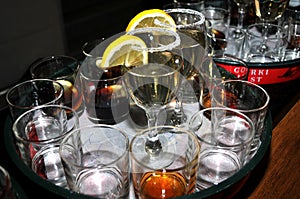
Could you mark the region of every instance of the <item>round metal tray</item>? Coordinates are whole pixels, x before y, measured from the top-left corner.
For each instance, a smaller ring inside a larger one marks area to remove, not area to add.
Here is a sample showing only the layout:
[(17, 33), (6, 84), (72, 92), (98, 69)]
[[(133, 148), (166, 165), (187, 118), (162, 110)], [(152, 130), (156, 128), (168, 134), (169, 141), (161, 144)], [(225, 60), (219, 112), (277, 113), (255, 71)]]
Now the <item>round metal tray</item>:
[[(262, 135), (262, 143), (259, 149), (254, 157), (238, 172), (226, 180), (217, 185), (211, 187), (205, 190), (181, 197), (182, 198), (193, 198), (197, 199), (204, 198), (229, 198), (235, 195), (242, 187), (246, 182), (248, 178), (253, 170), (259, 163), (262, 159), (268, 150), (271, 141), (272, 133), (272, 123), (271, 114), (269, 110), (265, 123), (265, 129)], [(91, 199), (91, 197), (76, 193), (66, 189), (57, 186), (41, 178), (22, 162), (17, 153), (16, 150), (13, 139), (13, 134), (11, 129), (12, 123), (9, 116), (6, 118), (4, 129), (4, 139), (5, 145), (7, 152), (12, 160), (20, 171), (27, 177), (29, 181), (33, 183), (35, 187), (28, 187), (28, 189), (38, 190), (42, 190), (45, 196), (48, 195), (57, 198), (87, 199)], [(27, 185), (22, 184), (19, 179), (19, 183), (22, 187)], [(26, 190), (27, 186), (22, 188)]]

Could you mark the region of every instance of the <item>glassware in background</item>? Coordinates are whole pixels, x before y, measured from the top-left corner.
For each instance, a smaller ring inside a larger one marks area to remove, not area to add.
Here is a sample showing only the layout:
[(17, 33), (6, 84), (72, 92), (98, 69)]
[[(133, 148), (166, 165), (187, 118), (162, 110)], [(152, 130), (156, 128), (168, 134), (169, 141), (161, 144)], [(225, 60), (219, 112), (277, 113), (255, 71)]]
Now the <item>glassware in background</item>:
[(59, 83), (55, 81), (48, 79), (35, 79), (31, 80), (28, 80), (20, 83), (9, 89), (6, 95), (6, 98), (12, 119), (14, 121), (23, 113), (39, 105), (50, 104), (61, 104), (63, 101), (64, 90), (63, 86)]
[(251, 150), (249, 158), (253, 157), (260, 146), (261, 142), (261, 135), (264, 130), (265, 126), (265, 120), (270, 100), (268, 93), (260, 86), (251, 82), (242, 80), (227, 80), (220, 83), (213, 88), (212, 93), (212, 106), (225, 107), (237, 110), (242, 113), (248, 116), (252, 121), (254, 125), (255, 129), (255, 133), (253, 142), (251, 145)]
[(11, 179), (10, 175), (6, 169), (4, 167), (0, 166), (0, 199), (17, 199), (17, 196), (15, 195)]
[[(132, 180), (134, 188), (135, 196), (137, 199), (148, 198), (171, 198), (185, 195), (193, 193), (195, 191), (197, 167), (198, 167), (198, 156), (200, 152), (200, 145), (195, 135), (190, 131), (180, 128), (172, 126), (159, 126), (146, 129), (135, 135), (130, 144), (131, 164)], [(163, 149), (161, 152), (164, 155), (153, 157), (147, 153), (144, 148), (148, 141), (149, 134), (151, 135), (153, 131), (157, 131), (157, 137), (161, 142)]]
[(32, 159), (32, 163), (31, 167), (34, 172), (42, 178), (56, 185), (64, 188), (68, 188), (66, 179), (60, 155), (59, 154), (59, 144), (50, 144), (44, 146), (38, 151), (36, 153)]
[(205, 10), (207, 8), (214, 8), (223, 9), (225, 10), (230, 14), (232, 7), (231, 3), (233, 2), (230, 0), (204, 0), (204, 6)]
[[(85, 109), (88, 117), (93, 123), (114, 124), (119, 123), (123, 121), (128, 117), (129, 113), (130, 106), (129, 97), (125, 87), (124, 86), (122, 80), (122, 76), (124, 75), (124, 71), (122, 70), (122, 66), (115, 66), (104, 69), (97, 67), (95, 63), (91, 64), (87, 63), (86, 67), (82, 68), (80, 73), (84, 99)], [(101, 57), (97, 62), (101, 63)]]
[(208, 54), (211, 56), (218, 56), (224, 54), (225, 54), (237, 57), (242, 59), (244, 55), (244, 45), (246, 33), (242, 30), (237, 34), (234, 33), (236, 28), (232, 26), (230, 26), (228, 32), (229, 30), (229, 33), (227, 37), (219, 37), (216, 35), (212, 33), (208, 33), (207, 36), (208, 50)]
[(244, 51), (244, 59), (248, 62), (257, 62), (261, 63), (272, 62), (277, 61), (278, 62), (283, 60), (285, 55), (285, 50), (287, 46), (287, 38), (286, 31), (280, 26), (272, 24), (258, 23), (249, 25), (246, 31), (246, 37)]
[(204, 8), (204, 0), (174, 0), (173, 3), (171, 3), (174, 8), (176, 7), (179, 8), (186, 8), (195, 10), (200, 11), (202, 11)]
[(205, 58), (202, 65), (200, 69), (200, 73), (202, 78), (201, 85), (201, 89), (200, 100), (199, 99), (201, 109), (207, 108), (211, 108), (211, 93), (214, 87), (221, 82), (227, 80), (231, 79), (235, 79), (248, 80), (249, 69), (247, 63), (240, 59), (230, 55), (223, 54), (212, 57), (209, 56)]
[(35, 155), (43, 146), (60, 143), (63, 138), (72, 130), (78, 128), (79, 124), (78, 114), (74, 110), (69, 107), (60, 105), (42, 105), (31, 109), (19, 116), (13, 124), (12, 128), (14, 135), (18, 152), (22, 161), (28, 166), (31, 167), (32, 163), (32, 160)]
[[(144, 109), (146, 113), (148, 121), (148, 127), (152, 127), (157, 125), (157, 117), (161, 111), (165, 110), (166, 106), (175, 99), (181, 80), (180, 71), (183, 65), (183, 55), (182, 53), (180, 36), (175, 31), (164, 28), (140, 28), (126, 33), (129, 35), (136, 36), (145, 42), (146, 46), (144, 47), (133, 47), (137, 54), (142, 55), (146, 55), (148, 59), (147, 63), (132, 63), (133, 65), (126, 66), (128, 71), (124, 74), (124, 82), (129, 93), (136, 105)], [(148, 142), (144, 145), (146, 151), (148, 151), (151, 156), (160, 152), (162, 146), (156, 134), (157, 132), (153, 130), (153, 134), (149, 133)]]
[(234, 30), (232, 36), (234, 37), (232, 38), (240, 37), (240, 34), (244, 34), (243, 33), (242, 29), (244, 29), (244, 20), (246, 13), (247, 15), (249, 5), (251, 0), (232, 0), (236, 3), (238, 10), (238, 15), (239, 13), (237, 25)]
[(263, 23), (268, 23), (278, 21), (283, 15), (286, 9), (289, 0), (283, 0), (277, 1), (279, 0), (254, 0), (255, 4), (255, 11), (256, 15), (260, 20)]
[(218, 184), (231, 176), (240, 170), (249, 160), (250, 147), (254, 136), (254, 125), (250, 119), (245, 115), (233, 109), (217, 107), (213, 107), (211, 108), (203, 109), (192, 116), (189, 122), (188, 128), (197, 135), (201, 148), (199, 158), (199, 165), (197, 175), (197, 192), (202, 190)]
[(54, 80), (60, 83), (64, 88), (64, 97), (63, 101), (64, 105), (72, 108), (78, 112), (79, 115), (83, 110), (81, 88), (79, 81), (76, 77), (80, 66), (79, 62), (76, 58), (68, 56), (62, 55), (51, 56), (42, 58), (37, 60), (31, 64), (30, 69), (30, 74), (33, 79), (45, 78)]
[(213, 35), (218, 38), (225, 38), (228, 36), (228, 32), (230, 23), (230, 11), (227, 10), (222, 8), (216, 7), (205, 7), (205, 8), (203, 12), (205, 16), (205, 20), (209, 23), (206, 23), (207, 27), (206, 26), (207, 32), (208, 34)]
[(274, 31), (268, 29), (271, 28), (269, 24), (273, 23), (278, 24), (286, 9), (288, 1), (290, 0), (283, 0), (277, 1), (279, 0), (255, 0), (255, 11), (256, 15), (259, 19), (262, 24), (261, 34), (260, 36), (262, 39), (260, 46), (257, 46), (257, 51), (261, 54), (266, 54), (270, 49), (268, 45), (266, 44), (268, 37), (269, 39), (268, 34), (271, 34), (269, 33)]
[(287, 8), (285, 13), (283, 25), (285, 31), (287, 31), (287, 36), (288, 44), (285, 53), (285, 60), (291, 60), (295, 59), (300, 58), (300, 10), (296, 10), (288, 8)]
[(82, 127), (73, 131), (64, 138), (60, 146), (59, 150), (68, 183), (69, 189), (75, 192), (101, 198), (129, 198), (129, 171), (129, 140), (126, 133), (114, 126), (102, 124), (96, 124)]
[(183, 77), (182, 83), (179, 88), (174, 111), (171, 116), (170, 120), (172, 125), (176, 126), (180, 126), (185, 124), (187, 117), (183, 110), (182, 102), (191, 103), (198, 102), (199, 96), (199, 68), (203, 58), (205, 55), (206, 41), (205, 18), (203, 14), (195, 10), (183, 8), (175, 8), (167, 4), (164, 11), (170, 15), (174, 20), (176, 24), (176, 30), (181, 33), (180, 35), (182, 51), (184, 60), (183, 66), (181, 69), (181, 73)]

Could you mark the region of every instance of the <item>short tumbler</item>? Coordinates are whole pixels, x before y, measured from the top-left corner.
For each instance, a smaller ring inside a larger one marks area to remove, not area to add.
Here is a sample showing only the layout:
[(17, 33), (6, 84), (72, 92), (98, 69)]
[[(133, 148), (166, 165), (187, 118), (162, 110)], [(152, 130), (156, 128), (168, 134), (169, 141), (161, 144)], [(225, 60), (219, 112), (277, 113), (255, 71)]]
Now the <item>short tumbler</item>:
[(23, 113), (37, 106), (47, 104), (61, 104), (63, 101), (64, 87), (56, 81), (48, 79), (34, 79), (32, 80), (28, 80), (20, 83), (16, 85), (9, 90), (6, 95), (6, 100), (8, 104), (13, 121), (14, 121)]
[(65, 106), (59, 105), (43, 105), (32, 109), (22, 114), (14, 123), (12, 128), (14, 134), (18, 152), (20, 156), (24, 163), (31, 167), (32, 160), (36, 153), (43, 147), (47, 145), (55, 144), (60, 143), (63, 138), (71, 131), (76, 128), (78, 128), (79, 122), (78, 116), (74, 109)]
[(96, 125), (85, 126), (75, 130), (66, 137), (62, 142), (59, 150), (65, 172), (68, 185), (71, 190), (83, 194), (101, 198), (129, 198), (129, 155), (128, 151), (129, 145), (129, 139), (123, 131), (114, 126), (102, 124), (94, 124)]
[(225, 180), (240, 170), (245, 163), (246, 165), (249, 156), (251, 144), (254, 136), (254, 126), (251, 120), (245, 115), (235, 110), (227, 108), (217, 107), (213, 107), (211, 108), (203, 109), (192, 116), (189, 122), (189, 129), (194, 132), (197, 136), (201, 145), (201, 150), (199, 160), (199, 167), (197, 175), (197, 191), (205, 189), (213, 185), (215, 185)]
[(265, 120), (269, 104), (270, 98), (267, 92), (260, 86), (251, 82), (242, 80), (227, 80), (215, 86), (212, 92), (212, 102), (213, 106), (218, 106), (231, 108), (237, 110), (242, 113), (246, 115), (251, 119), (254, 124), (255, 128), (255, 132), (254, 139), (251, 150), (250, 158), (254, 156), (259, 147), (261, 143), (260, 139), (265, 127)]
[[(146, 129), (136, 135), (132, 140), (130, 146), (132, 174), (132, 177), (136, 199), (137, 198), (141, 199), (146, 198), (171, 198), (186, 195), (194, 192), (195, 190), (197, 166), (198, 166), (198, 157), (200, 150), (200, 145), (195, 135), (190, 131), (172, 126), (158, 126), (152, 128)], [(149, 135), (153, 131), (157, 131), (158, 135), (157, 135), (162, 147), (158, 153), (149, 153), (145, 151), (145, 146)]]

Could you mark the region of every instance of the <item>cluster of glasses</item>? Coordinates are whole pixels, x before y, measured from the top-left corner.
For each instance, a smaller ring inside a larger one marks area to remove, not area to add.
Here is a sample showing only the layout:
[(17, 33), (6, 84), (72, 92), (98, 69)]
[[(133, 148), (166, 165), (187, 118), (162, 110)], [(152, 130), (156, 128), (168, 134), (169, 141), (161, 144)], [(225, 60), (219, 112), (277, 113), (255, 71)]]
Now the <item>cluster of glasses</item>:
[[(81, 63), (74, 58), (66, 56), (53, 56), (37, 60), (29, 67), (33, 79), (21, 83), (10, 89), (6, 96), (13, 122), (12, 128), (15, 139), (17, 152), (24, 163), (40, 176), (56, 185), (76, 192), (101, 198), (170, 198), (188, 194), (206, 189), (223, 181), (233, 175), (249, 162), (259, 149), (269, 102), (269, 95), (262, 87), (248, 81), (248, 71), (247, 62), (242, 59), (247, 31), (243, 31), (241, 22), (237, 27), (230, 27), (230, 13), (228, 9), (195, 3), (189, 4), (176, 2), (165, 6), (164, 11), (170, 15), (176, 23), (176, 27), (170, 27), (165, 24), (159, 24), (163, 27), (147, 27), (119, 33), (108, 38), (96, 40), (83, 45), (82, 51), (85, 57)], [(131, 47), (137, 55), (143, 55), (148, 61), (129, 61), (130, 55), (123, 51), (117, 59), (126, 59), (124, 64), (105, 67), (100, 67), (104, 61), (102, 55), (112, 42), (124, 35), (135, 36), (144, 42), (146, 46), (138, 46), (133, 43)], [(265, 36), (262, 45), (268, 45), (269, 37)], [(224, 66), (224, 59), (231, 64)], [(221, 41), (217, 35), (223, 35)]]
[[(270, 0), (265, 1), (259, 0), (234, 0), (232, 1), (224, 1), (220, 3), (222, 1), (202, 1), (198, 2), (198, 10), (204, 12), (206, 19), (210, 22), (209, 26), (213, 30), (208, 33), (209, 38), (210, 52), (213, 55), (225, 54), (230, 54), (242, 59), (247, 62), (256, 63), (262, 63), (279, 62), (297, 59), (300, 58), (299, 50), (300, 48), (299, 37), (300, 31), (299, 27), (300, 19), (300, 11), (289, 6), (289, 0), (278, 1)], [(245, 19), (245, 16), (250, 16), (249, 11), (255, 12), (256, 16), (252, 16), (252, 21), (248, 20), (246, 24), (244, 23)], [(233, 19), (233, 9), (237, 6), (237, 23)], [(191, 3), (182, 3), (179, 4), (187, 6)]]

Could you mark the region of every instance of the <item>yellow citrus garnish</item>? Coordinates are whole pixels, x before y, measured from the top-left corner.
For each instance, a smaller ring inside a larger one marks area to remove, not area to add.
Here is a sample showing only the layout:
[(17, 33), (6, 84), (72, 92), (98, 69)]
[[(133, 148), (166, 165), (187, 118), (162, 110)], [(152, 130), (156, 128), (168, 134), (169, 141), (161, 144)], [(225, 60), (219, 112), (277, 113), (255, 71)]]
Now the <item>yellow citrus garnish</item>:
[(164, 11), (160, 9), (148, 9), (150, 10), (145, 10), (139, 13), (133, 18), (131, 20), (128, 25), (126, 29), (126, 32), (137, 29), (137, 28), (152, 27), (161, 27), (170, 29), (174, 31), (176, 31), (176, 24), (172, 17)]
[(148, 55), (146, 51), (139, 51), (136, 49), (146, 49), (146, 45), (144, 41), (138, 37), (131, 35), (122, 35), (115, 40), (111, 43), (108, 46), (105, 50), (102, 57), (102, 61), (100, 67), (105, 68), (113, 66), (121, 65), (130, 66), (137, 66), (143, 64), (147, 64), (148, 60)]

